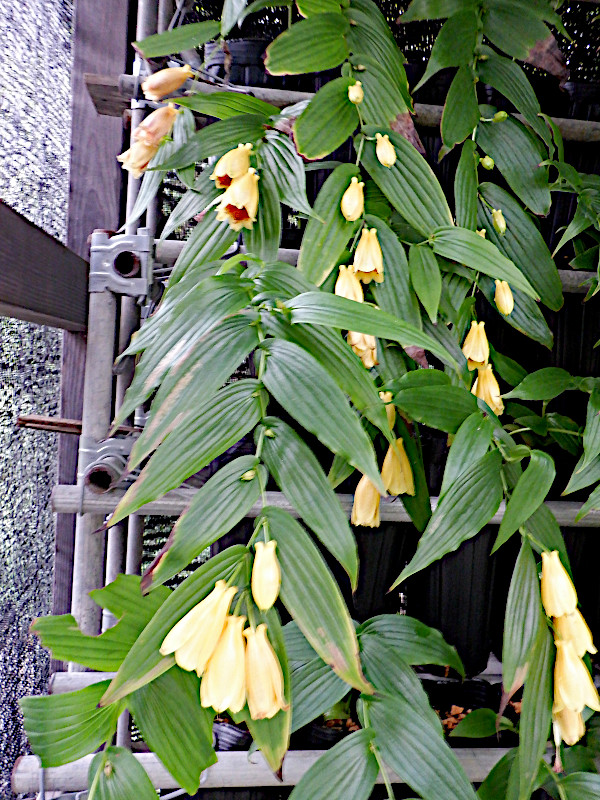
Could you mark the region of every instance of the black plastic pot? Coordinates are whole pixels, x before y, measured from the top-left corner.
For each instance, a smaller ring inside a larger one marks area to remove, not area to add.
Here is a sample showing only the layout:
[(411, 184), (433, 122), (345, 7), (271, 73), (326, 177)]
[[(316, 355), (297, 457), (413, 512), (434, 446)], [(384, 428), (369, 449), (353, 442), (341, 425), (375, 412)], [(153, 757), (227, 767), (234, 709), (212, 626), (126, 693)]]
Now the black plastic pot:
[(215, 741), (215, 749), (218, 751), (243, 751), (248, 750), (252, 741), (251, 735), (248, 731), (228, 722), (222, 722), (216, 721), (213, 725), (213, 734)]

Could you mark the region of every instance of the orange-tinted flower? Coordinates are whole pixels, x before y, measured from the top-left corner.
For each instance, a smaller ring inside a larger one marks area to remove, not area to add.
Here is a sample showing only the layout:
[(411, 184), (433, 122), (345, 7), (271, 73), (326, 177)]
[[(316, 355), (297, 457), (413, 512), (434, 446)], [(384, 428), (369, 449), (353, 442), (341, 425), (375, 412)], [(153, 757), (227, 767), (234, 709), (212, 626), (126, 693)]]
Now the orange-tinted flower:
[(142, 121), (134, 131), (132, 137), (134, 141), (140, 141), (149, 146), (157, 146), (165, 136), (170, 135), (176, 118), (178, 113), (177, 109), (170, 103), (155, 110)]
[(491, 364), (488, 364), (478, 369), (478, 376), (474, 383), (471, 391), (477, 397), (484, 401), (496, 415), (500, 415), (504, 410), (504, 405), (501, 398), (499, 385), (493, 373)]
[(243, 176), (233, 181), (223, 194), (217, 209), (217, 220), (222, 221), (227, 221), (232, 229), (238, 231), (245, 228), (250, 230), (256, 220), (259, 196), (258, 183), (259, 178), (254, 168), (249, 168)]
[(354, 255), (354, 271), (358, 278), (364, 283), (368, 283), (373, 280), (380, 284), (383, 280), (383, 258), (375, 227), (369, 230), (366, 226), (362, 230), (360, 239)]
[(232, 181), (240, 178), (246, 174), (250, 168), (250, 157), (252, 150), (252, 143), (241, 144), (224, 154), (217, 162), (210, 177), (210, 179), (215, 181), (215, 185), (220, 189), (226, 189), (231, 185)]
[(355, 491), (351, 519), (353, 525), (368, 527), (379, 527), (380, 523), (380, 495), (377, 489), (367, 476), (363, 475), (358, 484)]
[(153, 101), (158, 101), (177, 90), (184, 84), (187, 79), (193, 77), (194, 74), (189, 64), (182, 67), (168, 68), (156, 72), (146, 78), (142, 83), (142, 90), (146, 99)]
[(462, 351), (468, 361), (468, 367), (471, 371), (486, 364), (489, 358), (489, 345), (485, 331), (485, 322), (480, 322), (472, 321), (470, 329), (466, 336), (462, 347)]
[(413, 496), (415, 495), (414, 480), (411, 465), (405, 450), (404, 444), (401, 439), (396, 439), (395, 446), (390, 443), (385, 457), (381, 473), (382, 480), (387, 491), (391, 495), (407, 494)]
[(135, 141), (128, 150), (117, 156), (117, 160), (122, 163), (123, 168), (131, 173), (134, 178), (139, 178), (146, 170), (150, 162), (155, 155), (158, 149), (158, 145), (149, 145), (142, 141)]

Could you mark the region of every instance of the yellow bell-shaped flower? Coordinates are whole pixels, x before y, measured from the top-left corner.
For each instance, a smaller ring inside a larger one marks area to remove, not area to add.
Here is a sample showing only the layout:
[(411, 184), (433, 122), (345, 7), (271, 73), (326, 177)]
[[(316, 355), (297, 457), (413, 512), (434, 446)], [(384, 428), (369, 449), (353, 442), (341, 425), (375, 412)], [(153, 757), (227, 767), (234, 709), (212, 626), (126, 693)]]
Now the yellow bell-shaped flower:
[(145, 142), (140, 140), (133, 143), (129, 149), (117, 156), (117, 160), (121, 163), (123, 168), (131, 173), (133, 178), (139, 178), (146, 170), (150, 162), (158, 150), (158, 144), (154, 145), (150, 145)]
[(245, 677), (245, 653), (244, 638), (242, 632), (246, 618), (242, 616), (229, 616), (215, 650), (209, 661), (200, 686), (201, 706), (206, 707), (213, 707), (217, 713), (221, 713), (228, 709), (234, 713), (239, 712), (243, 707), (246, 700)]
[(376, 156), (378, 160), (384, 167), (391, 168), (395, 164), (397, 157), (396, 151), (394, 145), (391, 143), (387, 134), (376, 133)]
[(141, 141), (150, 146), (157, 146), (165, 136), (170, 135), (176, 118), (179, 112), (172, 104), (168, 104), (155, 110), (142, 121), (134, 131), (132, 137), (136, 141)]
[(172, 628), (163, 641), (159, 651), (163, 655), (175, 654), (176, 663), (183, 669), (190, 671), (195, 670), (200, 677), (216, 647), (224, 628), (227, 614), (232, 600), (237, 591), (237, 586), (228, 587), (224, 580), (219, 580), (210, 594), (192, 609)]
[(185, 65), (181, 67), (167, 68), (156, 72), (146, 78), (141, 84), (142, 90), (146, 99), (152, 101), (157, 101), (179, 89), (185, 82), (194, 75), (193, 71), (189, 65)]
[(578, 657), (571, 642), (566, 640), (555, 640), (557, 652), (554, 673), (554, 712), (558, 713), (564, 709), (579, 713), (585, 706), (600, 712), (600, 699), (589, 672), (581, 658)]
[(514, 308), (514, 298), (509, 285), (506, 281), (502, 281), (495, 279), (495, 286), (496, 286), (494, 299), (500, 313), (506, 316), (511, 314)]
[(561, 563), (558, 551), (555, 550), (551, 552), (542, 551), (541, 592), (542, 603), (547, 615), (553, 617), (559, 617), (569, 614), (573, 614), (577, 608), (577, 595), (572, 580)]
[(371, 335), (357, 332), (349, 331), (347, 335), (347, 341), (353, 350), (360, 358), (365, 368), (370, 369), (378, 364), (377, 355), (377, 346), (375, 337)]
[(243, 632), (246, 639), (246, 658), (245, 663), (246, 685), (246, 692), (249, 711), (252, 719), (270, 719), (281, 710), (287, 710), (290, 706), (285, 702), (284, 691), (284, 682), (282, 670), (276, 655), (267, 637), (267, 626), (262, 622), (256, 629), (248, 628)]
[(382, 481), (388, 493), (395, 496), (401, 494), (415, 495), (414, 480), (411, 465), (405, 450), (404, 444), (401, 439), (397, 439), (394, 445), (390, 444), (386, 454), (381, 472)]
[(562, 739), (567, 745), (573, 745), (582, 738), (585, 733), (585, 726), (581, 712), (575, 712), (565, 708), (560, 711), (553, 714), (553, 727), (554, 739), (558, 748)]
[(507, 227), (505, 219), (501, 210), (499, 209), (492, 209), (492, 218), (493, 226), (497, 233), (501, 235), (505, 234)]
[(347, 221), (355, 221), (359, 219), (363, 213), (364, 209), (364, 182), (359, 182), (358, 178), (354, 176), (351, 180), (350, 184), (342, 196), (340, 205), (341, 213)]
[(258, 182), (259, 178), (254, 168), (249, 168), (244, 175), (234, 180), (222, 195), (221, 200), (217, 208), (217, 221), (227, 221), (232, 229), (238, 231), (244, 228), (251, 230), (256, 219), (259, 197)]
[(362, 88), (362, 84), (360, 81), (356, 81), (353, 85), (349, 86), (348, 91), (348, 97), (350, 101), (354, 104), (359, 104), (363, 101), (364, 97), (364, 92)]
[(252, 572), (251, 581), (252, 594), (257, 606), (264, 611), (270, 609), (278, 598), (281, 582), (281, 575), (279, 563), (276, 554), (276, 540), (270, 540), (265, 543), (258, 541), (255, 546), (255, 555)]
[(380, 496), (379, 492), (375, 486), (367, 476), (363, 475), (356, 487), (351, 515), (351, 523), (356, 526), (373, 527), (379, 527), (380, 523)]
[(344, 265), (340, 265), (338, 278), (337, 278), (334, 291), (336, 295), (359, 302), (363, 302), (364, 298), (364, 293), (362, 285), (356, 276), (352, 268)]
[(478, 376), (473, 385), (471, 392), (477, 397), (483, 400), (497, 416), (504, 412), (504, 405), (501, 398), (499, 385), (493, 373), (491, 364), (478, 368)]
[(372, 279), (379, 283), (383, 282), (383, 258), (381, 249), (375, 228), (369, 229), (365, 226), (362, 231), (360, 239), (354, 255), (354, 271), (358, 278), (365, 283), (369, 283)]
[(489, 345), (485, 331), (485, 322), (480, 322), (472, 321), (470, 329), (466, 336), (462, 347), (462, 351), (468, 361), (468, 367), (471, 372), (477, 367), (483, 367), (487, 362), (489, 358)]
[(226, 189), (231, 185), (232, 181), (242, 177), (247, 173), (250, 168), (250, 157), (252, 150), (252, 143), (241, 144), (224, 154), (217, 162), (210, 177), (210, 179), (215, 181), (215, 185), (220, 189)]
[(554, 624), (556, 633), (560, 639), (570, 641), (578, 657), (583, 657), (586, 652), (593, 654), (597, 653), (597, 648), (594, 646), (591, 632), (585, 620), (577, 608), (573, 613), (560, 616), (554, 619)]
[(380, 391), (379, 396), (382, 401), (385, 405), (386, 412), (390, 429), (393, 430), (395, 424), (396, 416), (396, 412), (395, 407), (392, 402), (393, 397), (392, 392), (388, 391), (384, 392)]

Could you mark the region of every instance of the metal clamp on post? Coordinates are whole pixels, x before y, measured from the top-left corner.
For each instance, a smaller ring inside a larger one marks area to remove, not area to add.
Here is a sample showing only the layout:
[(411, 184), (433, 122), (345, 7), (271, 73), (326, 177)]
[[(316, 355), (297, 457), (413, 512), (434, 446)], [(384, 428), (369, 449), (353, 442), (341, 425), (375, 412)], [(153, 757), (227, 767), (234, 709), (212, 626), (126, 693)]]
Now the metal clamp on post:
[(139, 228), (137, 234), (118, 234), (111, 236), (105, 231), (94, 231), (91, 238), (89, 288), (89, 292), (102, 292), (108, 290), (116, 294), (144, 298), (148, 293), (152, 280), (152, 255), (153, 239), (148, 228)]
[(83, 484), (92, 491), (99, 494), (105, 493), (119, 484), (133, 481), (140, 469), (128, 473), (127, 468), (127, 461), (137, 437), (135, 434), (126, 436), (110, 438), (91, 446), (89, 444), (83, 449), (86, 463), (81, 475)]

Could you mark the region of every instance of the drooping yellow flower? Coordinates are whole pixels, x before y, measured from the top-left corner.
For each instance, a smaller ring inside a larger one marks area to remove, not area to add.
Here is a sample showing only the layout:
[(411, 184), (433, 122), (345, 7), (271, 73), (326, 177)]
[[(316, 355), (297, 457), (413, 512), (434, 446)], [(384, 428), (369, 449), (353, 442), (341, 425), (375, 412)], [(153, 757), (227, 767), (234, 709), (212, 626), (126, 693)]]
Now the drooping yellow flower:
[(375, 337), (371, 335), (357, 332), (349, 331), (347, 335), (347, 341), (353, 350), (360, 358), (365, 368), (370, 369), (378, 364), (377, 355), (377, 346)]
[(392, 402), (393, 395), (391, 391), (381, 392), (380, 390), (379, 395), (380, 399), (386, 404), (386, 412), (390, 429), (393, 430), (396, 418), (396, 414), (395, 407)]
[(466, 336), (462, 347), (462, 351), (468, 361), (468, 367), (471, 371), (486, 364), (489, 358), (489, 345), (485, 331), (485, 322), (480, 322), (472, 321), (470, 329)]
[(490, 363), (482, 367), (478, 367), (478, 376), (473, 385), (471, 392), (477, 397), (483, 400), (497, 416), (504, 412), (504, 405), (501, 398), (499, 385), (494, 375)]
[(387, 491), (391, 495), (407, 494), (413, 496), (415, 495), (414, 480), (411, 465), (405, 450), (404, 444), (401, 439), (397, 439), (395, 443), (396, 447), (390, 443), (385, 457), (381, 473), (382, 480)]
[(568, 745), (573, 745), (582, 738), (585, 733), (585, 726), (581, 712), (575, 712), (566, 708), (553, 714), (553, 728), (554, 738), (557, 748), (560, 744), (560, 740), (564, 741)]
[(216, 647), (225, 626), (226, 617), (232, 600), (237, 591), (237, 586), (228, 587), (224, 580), (219, 580), (210, 594), (192, 609), (172, 628), (163, 641), (159, 651), (163, 655), (174, 653), (177, 664), (183, 669), (190, 671), (194, 670), (201, 676)]
[(381, 249), (377, 235), (377, 229), (373, 228), (369, 229), (365, 226), (362, 231), (360, 239), (354, 255), (354, 270), (357, 276), (362, 282), (368, 284), (373, 279), (378, 283), (383, 282), (383, 258)]
[(591, 632), (585, 620), (577, 608), (573, 613), (556, 617), (554, 621), (556, 633), (560, 639), (570, 641), (572, 644), (578, 657), (583, 657), (586, 652), (593, 654), (597, 653), (597, 648), (594, 646)]
[(154, 145), (149, 145), (142, 141), (135, 141), (128, 150), (117, 156), (117, 160), (121, 163), (123, 168), (131, 173), (134, 178), (139, 178), (146, 170), (150, 162), (158, 150), (158, 144)]
[(395, 164), (397, 157), (396, 151), (394, 145), (391, 143), (387, 134), (376, 133), (376, 155), (378, 160), (384, 167), (391, 168)]
[(356, 176), (353, 176), (349, 185), (343, 194), (340, 205), (342, 215), (348, 221), (355, 221), (359, 219), (363, 213), (364, 209), (364, 182), (360, 182)]
[(279, 563), (276, 554), (276, 540), (270, 540), (265, 543), (258, 541), (255, 546), (255, 555), (252, 572), (251, 583), (252, 595), (257, 605), (261, 610), (265, 611), (271, 608), (277, 599), (281, 583), (281, 575)]
[(245, 665), (247, 702), (252, 719), (270, 719), (281, 710), (287, 710), (290, 706), (285, 702), (283, 673), (278, 659), (267, 637), (267, 625), (261, 622), (255, 630), (248, 628), (243, 632), (246, 639), (246, 658)]
[(189, 64), (182, 67), (167, 68), (156, 72), (146, 78), (141, 84), (144, 95), (147, 100), (154, 101), (158, 101), (177, 90), (184, 84), (187, 79), (193, 77), (194, 73)]
[(554, 673), (554, 712), (558, 713), (564, 709), (579, 713), (587, 706), (593, 710), (600, 711), (600, 699), (589, 672), (581, 658), (578, 657), (571, 642), (566, 640), (555, 640), (557, 652)]
[(246, 701), (245, 678), (245, 653), (244, 638), (242, 632), (246, 618), (242, 616), (229, 616), (215, 650), (207, 665), (200, 687), (200, 695), (202, 707), (213, 707), (217, 713), (221, 713), (228, 709), (235, 714), (242, 709)]
[(258, 182), (259, 178), (254, 168), (249, 168), (245, 174), (233, 181), (223, 194), (217, 209), (217, 221), (227, 221), (232, 229), (238, 231), (245, 228), (250, 230), (256, 219), (259, 197)]
[(132, 137), (134, 141), (141, 141), (150, 146), (157, 146), (165, 136), (170, 135), (176, 118), (179, 112), (172, 104), (168, 104), (155, 110), (143, 120), (133, 132)]
[(377, 489), (367, 476), (363, 475), (356, 487), (351, 515), (351, 523), (354, 525), (368, 527), (379, 527), (380, 523), (380, 495)]
[(501, 210), (499, 209), (492, 209), (492, 215), (493, 227), (500, 235), (504, 235), (506, 231), (507, 227), (505, 219)]
[(541, 591), (542, 603), (547, 615), (553, 617), (559, 617), (569, 614), (573, 614), (577, 608), (577, 596), (575, 588), (571, 579), (561, 562), (558, 551), (554, 550), (550, 552), (546, 551), (542, 552)]
[(220, 189), (226, 189), (231, 185), (232, 181), (242, 177), (247, 173), (250, 168), (250, 157), (252, 150), (252, 143), (241, 144), (224, 154), (217, 162), (211, 175), (210, 179), (215, 181), (215, 185)]
[(334, 291), (336, 295), (359, 302), (363, 302), (364, 296), (362, 285), (356, 276), (352, 268), (344, 265), (340, 265), (338, 278), (337, 278)]
[(495, 281), (495, 302), (499, 311), (505, 316), (512, 313), (514, 306), (514, 298), (509, 285), (506, 281), (501, 281), (497, 279)]
[(356, 81), (353, 85), (349, 86), (348, 91), (348, 97), (350, 101), (354, 104), (359, 104), (363, 101), (364, 97), (364, 92), (362, 88), (362, 84), (360, 81)]

